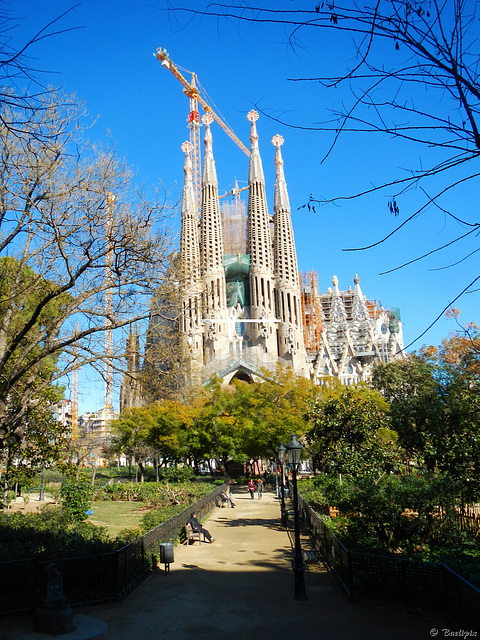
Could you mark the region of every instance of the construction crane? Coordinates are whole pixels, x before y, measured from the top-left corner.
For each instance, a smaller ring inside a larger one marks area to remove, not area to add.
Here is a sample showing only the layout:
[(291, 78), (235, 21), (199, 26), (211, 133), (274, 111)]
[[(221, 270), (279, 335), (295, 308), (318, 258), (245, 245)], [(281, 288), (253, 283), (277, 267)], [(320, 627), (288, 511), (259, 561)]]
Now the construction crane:
[(109, 192), (107, 195), (107, 200), (105, 226), (106, 255), (105, 268), (105, 374), (105, 409), (112, 409), (113, 365), (113, 343), (112, 320), (113, 307), (112, 298), (112, 290), (113, 280), (112, 276), (113, 266), (113, 250), (112, 246), (113, 224), (113, 204), (115, 200), (115, 195)]
[[(71, 437), (72, 441), (78, 439), (78, 368), (74, 368), (72, 372), (72, 381), (71, 404)], [(75, 347), (75, 365), (78, 361), (78, 347)]]
[[(71, 402), (71, 440), (73, 441), (78, 438), (78, 396), (79, 392), (78, 387), (78, 375), (79, 371), (78, 352), (78, 345), (76, 342), (73, 347), (73, 361)], [(77, 322), (75, 333), (78, 335), (80, 331), (80, 326)]]
[(206, 113), (210, 113), (213, 118), (223, 130), (247, 156), (250, 156), (250, 152), (229, 127), (213, 109), (201, 95), (197, 86), (197, 78), (196, 73), (182, 69), (193, 76), (190, 82), (183, 76), (178, 67), (173, 62), (165, 49), (160, 48), (153, 54), (161, 63), (163, 67), (169, 70), (180, 82), (184, 88), (184, 92), (190, 100), (190, 110), (188, 116), (188, 126), (190, 130), (190, 142), (192, 146), (192, 172), (197, 208), (200, 212), (201, 200), (201, 174), (200, 141), (200, 118), (198, 108), (199, 102)]

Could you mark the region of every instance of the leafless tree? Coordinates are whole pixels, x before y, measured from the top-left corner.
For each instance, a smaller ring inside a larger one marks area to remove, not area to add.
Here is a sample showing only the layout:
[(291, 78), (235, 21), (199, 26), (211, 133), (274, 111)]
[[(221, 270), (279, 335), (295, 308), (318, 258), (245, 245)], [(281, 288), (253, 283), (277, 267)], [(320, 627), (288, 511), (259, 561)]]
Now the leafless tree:
[(139, 191), (134, 190), (130, 170), (112, 149), (99, 148), (86, 142), (83, 124), (83, 108), (71, 97), (49, 93), (40, 100), (42, 107), (30, 114), (23, 135), (19, 136), (1, 122), (22, 121), (22, 115), (14, 113), (12, 105), (2, 104), (0, 122), (0, 448), (21, 439), (29, 410), (37, 404), (43, 391), (84, 365), (96, 366), (103, 373), (105, 360), (113, 367), (120, 365), (124, 342), (116, 349), (116, 339), (108, 349), (108, 337), (129, 323), (148, 319), (151, 296), (164, 281), (172, 248), (167, 207), (162, 199), (151, 202)]
[(45, 71), (33, 64), (35, 47), (40, 42), (49, 38), (59, 36), (80, 27), (67, 28), (63, 26), (64, 18), (78, 7), (78, 3), (68, 8), (51, 21), (39, 27), (37, 31), (15, 46), (15, 35), (19, 22), (22, 18), (17, 7), (17, 11), (13, 10), (11, 4), (0, 0), (0, 104), (10, 108), (3, 109), (0, 115), (1, 123), (12, 134), (24, 136), (28, 131), (30, 135), (37, 130), (34, 126), (30, 132), (27, 125), (37, 110), (44, 108), (44, 97), (51, 90), (41, 81)]

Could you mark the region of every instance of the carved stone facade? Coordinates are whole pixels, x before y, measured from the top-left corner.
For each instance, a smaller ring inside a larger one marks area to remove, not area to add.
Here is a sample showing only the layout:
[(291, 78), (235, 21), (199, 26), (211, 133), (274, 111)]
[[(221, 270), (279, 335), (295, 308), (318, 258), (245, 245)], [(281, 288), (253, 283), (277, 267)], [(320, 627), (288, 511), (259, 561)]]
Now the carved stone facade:
[(309, 349), (312, 363), (312, 377), (318, 383), (330, 376), (338, 377), (343, 384), (353, 384), (360, 381), (368, 381), (371, 377), (374, 364), (404, 357), (403, 329), (398, 309), (385, 309), (374, 301), (367, 299), (361, 290), (358, 275), (354, 279), (354, 290), (350, 288), (346, 291), (340, 291), (337, 278), (333, 277), (333, 287), (323, 294), (314, 294), (314, 308), (320, 309), (321, 323), (318, 342), (315, 349)]
[[(183, 385), (202, 385), (215, 375), (227, 383), (235, 377), (245, 380), (255, 380), (276, 369), (277, 364), (289, 367), (298, 375), (321, 381), (326, 376), (335, 375), (346, 384), (368, 379), (374, 362), (388, 360), (402, 353), (403, 345), (402, 329), (399, 317), (367, 300), (361, 290), (357, 276), (354, 290), (340, 291), (335, 276), (332, 289), (323, 295), (318, 292), (318, 282), (303, 283), (299, 272), (281, 149), (283, 137), (274, 136), (276, 174), (273, 217), (268, 211), (265, 181), (256, 126), (258, 114), (253, 110), (247, 116), (250, 123), (249, 193), (246, 224), (229, 216), (227, 207), (221, 210), (211, 131), (212, 116), (205, 114), (202, 119), (205, 129), (201, 214), (199, 219), (194, 196), (190, 143), (184, 143), (181, 148), (185, 155), (181, 237), (179, 255), (180, 281), (179, 354)], [(131, 385), (123, 394), (124, 406), (134, 406), (142, 403), (134, 398), (139, 362), (131, 355), (138, 352), (138, 336), (131, 335), (127, 352), (131, 372), (124, 382)]]

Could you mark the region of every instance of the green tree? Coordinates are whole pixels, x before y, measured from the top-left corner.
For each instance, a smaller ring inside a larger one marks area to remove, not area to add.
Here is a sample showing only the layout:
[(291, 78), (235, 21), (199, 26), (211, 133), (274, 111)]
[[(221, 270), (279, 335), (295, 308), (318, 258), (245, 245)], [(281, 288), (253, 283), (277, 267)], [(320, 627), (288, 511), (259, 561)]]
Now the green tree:
[(244, 452), (251, 459), (276, 459), (279, 443), (288, 443), (293, 432), (300, 438), (305, 434), (306, 428), (305, 416), (307, 405), (315, 390), (313, 382), (305, 378), (297, 376), (289, 369), (278, 367), (274, 376), (266, 375), (266, 380), (249, 384), (236, 380), (232, 397), (232, 405), (231, 412), (235, 414), (241, 435)]
[(130, 463), (134, 459), (140, 472), (140, 482), (145, 481), (145, 462), (154, 455), (148, 441), (149, 437), (150, 429), (152, 425), (152, 418), (148, 408), (132, 408), (124, 411), (120, 417), (110, 423), (112, 438), (112, 449), (118, 453), (122, 453), (126, 455)]
[[(18, 378), (7, 397), (5, 404), (9, 427), (4, 430), (4, 447), (0, 449), (0, 458), (3, 468), (3, 506), (7, 507), (7, 494), (16, 484), (25, 485), (40, 467), (47, 468), (56, 462), (63, 461), (67, 449), (69, 433), (53, 418), (53, 405), (61, 399), (63, 392), (60, 386), (48, 384), (58, 371), (57, 363), (58, 355), (54, 353), (49, 357), (39, 361), (31, 367), (30, 375)], [(9, 322), (3, 323), (6, 328), (2, 335), (3, 344), (0, 348), (7, 349), (19, 328), (31, 320), (32, 310), (37, 307), (39, 299), (54, 287), (52, 282), (39, 279), (36, 273), (27, 266), (22, 267), (16, 258), (2, 257), (0, 261), (0, 324), (4, 315), (8, 313), (2, 304), (12, 298), (12, 282), (16, 277), (23, 282), (29, 293), (23, 297), (22, 302)], [(13, 380), (20, 369), (36, 359), (41, 349), (41, 336), (47, 324), (55, 321), (64, 306), (70, 302), (69, 296), (65, 294), (44, 307), (34, 323), (30, 323), (28, 334), (17, 345), (2, 371), (5, 378)], [(31, 391), (31, 400), (26, 409), (22, 411), (23, 397)], [(21, 439), (15, 437), (18, 428), (24, 433)]]
[(352, 386), (346, 386), (334, 383), (329, 387), (324, 387), (306, 414), (311, 427), (307, 434), (307, 441), (317, 466), (326, 474), (348, 475), (355, 478), (366, 477), (375, 479), (385, 473), (398, 469), (399, 453), (396, 443), (398, 436), (391, 428), (388, 412), (388, 404), (380, 394), (362, 383)]
[(438, 447), (442, 434), (442, 405), (440, 385), (436, 375), (436, 366), (433, 361), (419, 355), (413, 354), (404, 359), (376, 366), (373, 372), (372, 383), (375, 389), (381, 391), (390, 406), (390, 413), (393, 429), (399, 434), (399, 441), (409, 459), (431, 470), (437, 467), (439, 455)]
[(393, 428), (398, 431), (400, 443), (414, 460), (431, 471), (435, 470), (449, 473), (453, 478), (462, 480), (465, 499), (477, 499), (480, 486), (480, 411), (479, 398), (480, 376), (478, 370), (478, 336), (471, 340), (454, 335), (443, 341), (441, 349), (428, 348), (420, 355), (413, 355), (402, 362), (393, 362), (376, 368), (373, 375), (373, 383), (385, 396), (389, 402)]
[(219, 379), (214, 378), (206, 388), (206, 392), (195, 416), (193, 425), (196, 435), (196, 440), (201, 446), (203, 450), (201, 456), (207, 461), (214, 459), (217, 470), (227, 476), (227, 463), (231, 461), (240, 462), (247, 461), (239, 431), (237, 427), (237, 417), (232, 409), (232, 390), (223, 388)]
[(178, 401), (170, 400), (162, 400), (150, 406), (149, 410), (151, 417), (151, 423), (147, 439), (148, 443), (155, 453), (155, 462), (157, 467), (161, 464), (165, 465), (169, 463), (176, 466), (178, 462), (186, 458), (186, 444), (187, 432), (192, 422), (192, 412), (190, 408)]

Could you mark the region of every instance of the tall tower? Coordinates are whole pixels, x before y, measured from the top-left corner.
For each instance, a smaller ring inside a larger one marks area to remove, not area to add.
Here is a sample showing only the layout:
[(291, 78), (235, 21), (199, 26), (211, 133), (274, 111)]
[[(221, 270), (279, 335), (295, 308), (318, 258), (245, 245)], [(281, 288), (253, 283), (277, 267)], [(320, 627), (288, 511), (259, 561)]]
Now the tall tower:
[(202, 117), (202, 121), (205, 125), (205, 148), (203, 168), (202, 188), (201, 247), (201, 268), (204, 286), (203, 301), (203, 315), (205, 322), (205, 364), (214, 358), (218, 361), (228, 352), (228, 341), (226, 327), (227, 309), (226, 286), (225, 272), (223, 266), (224, 243), (223, 238), (223, 229), (218, 194), (218, 183), (212, 145), (212, 136), (210, 126), (214, 118), (208, 113)]
[(261, 346), (267, 354), (277, 357), (277, 340), (275, 322), (275, 289), (274, 262), (272, 252), (272, 241), (270, 229), (270, 217), (268, 211), (265, 189), (265, 182), (262, 163), (259, 151), (256, 123), (259, 114), (253, 110), (248, 113), (247, 117), (251, 124), (250, 138), (251, 142), (251, 149), (249, 167), (248, 233), (250, 260), (250, 311), (252, 320), (258, 319), (263, 321), (252, 324), (251, 337), (252, 346)]
[(181, 216), (180, 261), (182, 282), (181, 305), (180, 348), (186, 366), (185, 377), (190, 383), (197, 384), (201, 383), (201, 369), (203, 365), (203, 334), (204, 328), (202, 324), (202, 301), (203, 285), (201, 276), (200, 251), (198, 232), (198, 216), (193, 182), (191, 156), (192, 146), (188, 141), (182, 144), (182, 150), (185, 154), (184, 177), (184, 184), (182, 201)]
[(140, 374), (141, 376), (140, 349), (140, 344), (139, 337), (136, 325), (135, 325), (132, 333), (132, 326), (130, 326), (127, 338), (125, 353), (126, 364), (127, 364), (125, 373), (123, 374), (122, 383), (120, 391), (120, 411), (129, 408), (140, 406), (142, 403)]
[(301, 291), (289, 200), (285, 178), (281, 150), (284, 141), (281, 135), (276, 134), (272, 140), (272, 144), (276, 147), (275, 161), (276, 169), (276, 178), (274, 196), (274, 247), (276, 286), (277, 316), (280, 321), (278, 328), (278, 357), (285, 359), (295, 371), (299, 372), (306, 367), (306, 354), (304, 342), (301, 303)]

